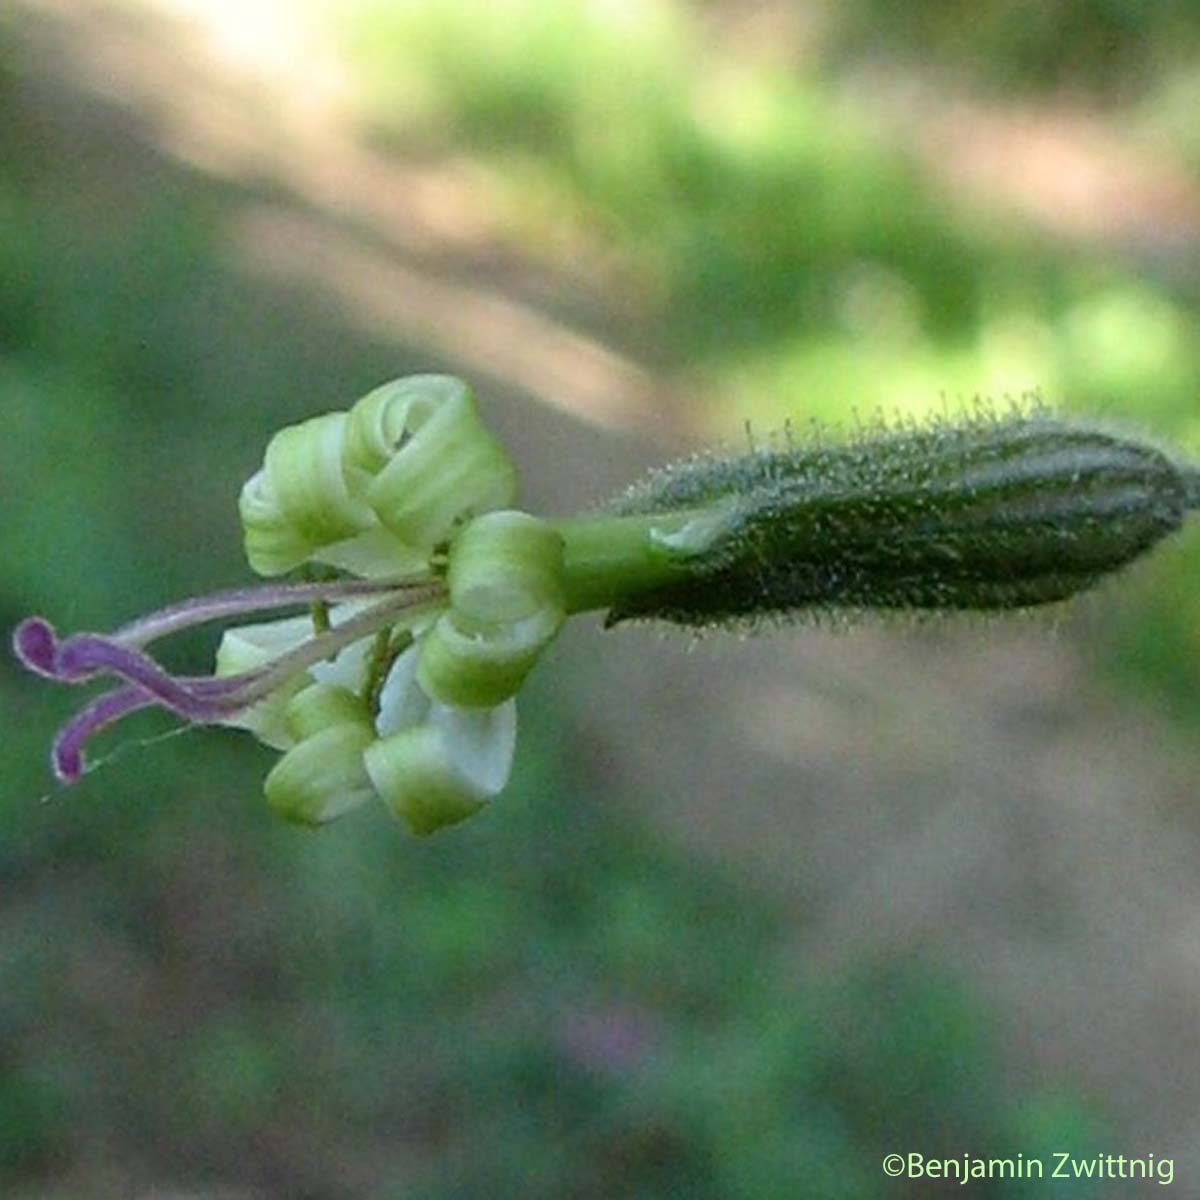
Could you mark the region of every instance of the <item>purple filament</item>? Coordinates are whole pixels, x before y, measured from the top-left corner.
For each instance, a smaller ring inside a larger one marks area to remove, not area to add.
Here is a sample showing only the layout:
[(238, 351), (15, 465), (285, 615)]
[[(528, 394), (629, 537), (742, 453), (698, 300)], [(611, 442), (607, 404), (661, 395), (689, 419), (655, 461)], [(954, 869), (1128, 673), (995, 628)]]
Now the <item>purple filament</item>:
[(61, 728), (54, 741), (51, 758), (52, 769), (59, 780), (65, 783), (75, 782), (84, 771), (83, 744), (95, 733), (130, 713), (155, 703), (154, 697), (135, 687), (122, 687), (103, 694), (73, 717)]
[[(221, 696), (221, 692), (235, 692), (245, 678), (236, 676), (212, 681), (224, 685), (216, 698), (208, 698), (163, 669), (149, 657), (109, 638), (94, 634), (79, 634), (60, 642), (56, 656), (57, 678), (68, 683), (82, 682), (99, 674), (111, 675), (135, 685), (164, 707), (191, 721), (210, 722), (230, 712), (230, 697)], [(235, 702), (233, 708), (242, 707)]]
[[(219, 723), (268, 695), (289, 678), (394, 622), (401, 613), (443, 598), (439, 584), (406, 582), (383, 584), (373, 581), (340, 581), (336, 583), (245, 589), (184, 602), (132, 622), (112, 635), (82, 633), (60, 640), (51, 624), (39, 616), (26, 619), (14, 631), (13, 646), (17, 658), (32, 672), (63, 683), (78, 684), (104, 674), (123, 680), (125, 685), (101, 695), (63, 726), (53, 744), (52, 763), (57, 778), (70, 783), (83, 773), (83, 745), (91, 735), (133, 711), (155, 705), (195, 723)], [(269, 607), (284, 607), (319, 599), (340, 599), (389, 592), (382, 601), (247, 672), (224, 677), (172, 676), (136, 646), (184, 628), (223, 616)]]
[(271, 585), (222, 591), (202, 597), (195, 597), (138, 618), (115, 631), (111, 637), (130, 645), (144, 645), (175, 632), (224, 617), (309, 604), (315, 601), (335, 601), (429, 586), (429, 579), (392, 580), (388, 581), (353, 579), (288, 585)]

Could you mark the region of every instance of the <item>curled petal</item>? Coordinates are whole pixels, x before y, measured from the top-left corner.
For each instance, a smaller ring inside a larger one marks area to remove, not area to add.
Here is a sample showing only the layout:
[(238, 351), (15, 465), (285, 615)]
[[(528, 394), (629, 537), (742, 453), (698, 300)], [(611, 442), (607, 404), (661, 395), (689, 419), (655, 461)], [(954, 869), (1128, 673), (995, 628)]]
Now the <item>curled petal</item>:
[(374, 789), (365, 769), (363, 752), (375, 738), (369, 724), (345, 723), (329, 727), (298, 743), (283, 756), (268, 775), (264, 787), (268, 803), (275, 812), (287, 819), (300, 824), (319, 825), (335, 819), (373, 797)]
[(313, 549), (311, 542), (290, 521), (269, 482), (265, 470), (260, 470), (245, 483), (240, 494), (238, 504), (243, 531), (243, 542), (246, 555), (252, 569), (264, 577), (283, 574), (306, 561)]
[[(343, 444), (343, 464), (347, 472), (371, 478), (381, 471), (419, 423), (419, 414), (429, 405), (445, 402), (465, 386), (450, 376), (418, 375), (396, 379), (378, 387), (355, 403), (350, 411)], [(419, 412), (412, 412), (415, 404)]]
[(358, 497), (352, 494), (342, 466), (342, 447), (347, 418), (347, 413), (335, 412), (316, 417), (283, 429), (269, 442), (263, 462), (267, 480), (283, 512), (295, 529), (315, 546), (327, 545), (353, 535), (375, 524), (371, 513)]
[(330, 413), (280, 430), (268, 445), (262, 469), (245, 483), (239, 501), (246, 553), (253, 569), (264, 575), (279, 575), (312, 558), (370, 576), (425, 567), (431, 549), (448, 538), (466, 518), (512, 503), (516, 493), (516, 471), (506, 452), (481, 422), (473, 393), (459, 379), (427, 374), (393, 381), (360, 400), (350, 413)]
[(426, 723), (409, 727), (371, 744), (364, 753), (365, 766), (375, 789), (394, 812), (405, 820), (414, 833), (425, 835), (469, 817), (505, 786), (511, 770), (515, 746), (516, 722), (514, 700), (489, 710), (458, 710), (434, 703)]
[(329, 413), (280, 430), (268, 445), (262, 469), (245, 484), (239, 502), (246, 552), (252, 567), (263, 575), (279, 575), (307, 560), (316, 549), (349, 539), (378, 523), (370, 510), (352, 490), (342, 465), (342, 445), (346, 422), (346, 413)]
[(364, 764), (363, 752), (376, 736), (363, 699), (340, 687), (318, 684), (299, 692), (288, 705), (284, 721), (297, 743), (276, 765), (265, 782), (268, 804), (283, 817), (302, 824), (319, 825), (336, 818), (375, 795)]
[(360, 696), (343, 687), (316, 683), (299, 693), (288, 703), (285, 718), (289, 732), (298, 741), (303, 741), (333, 726), (349, 724), (371, 727), (371, 720), (365, 703)]
[(452, 610), (444, 614), (422, 641), (418, 672), (419, 683), (431, 697), (446, 704), (466, 708), (491, 708), (515, 695), (545, 648), (557, 633), (564, 619), (561, 611), (546, 608), (520, 621), (498, 624), (482, 624), (468, 621)]
[(519, 511), (497, 511), (480, 516), (465, 527), (450, 546), (448, 575), (451, 606), (424, 641), (418, 677), (427, 694), (448, 705), (491, 708), (514, 695), (546, 646), (557, 633), (565, 617), (563, 537), (546, 522)]
[(451, 545), (447, 576), (452, 608), (468, 619), (484, 622), (508, 622), (524, 619), (543, 609), (565, 610), (563, 578), (563, 536), (548, 523), (521, 511), (506, 510), (487, 513), (468, 523)]
[(459, 379), (430, 375), (399, 380), (373, 392), (355, 405), (349, 416), (345, 445), (347, 472), (370, 478), (364, 497), (383, 525), (403, 542), (414, 547), (430, 547), (446, 539), (458, 523), (470, 516), (512, 503), (516, 494), (516, 470), (504, 449), (481, 422), (473, 393)]

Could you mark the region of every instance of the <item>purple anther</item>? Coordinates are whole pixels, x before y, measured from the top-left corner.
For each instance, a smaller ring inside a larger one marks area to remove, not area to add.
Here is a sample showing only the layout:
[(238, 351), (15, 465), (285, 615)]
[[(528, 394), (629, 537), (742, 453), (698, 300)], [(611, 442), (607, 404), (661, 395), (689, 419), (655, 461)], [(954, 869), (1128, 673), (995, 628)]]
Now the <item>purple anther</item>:
[(14, 652), (23, 665), (32, 672), (48, 678), (57, 679), (56, 662), (57, 638), (53, 627), (43, 618), (34, 616), (23, 620), (15, 629), (12, 641)]

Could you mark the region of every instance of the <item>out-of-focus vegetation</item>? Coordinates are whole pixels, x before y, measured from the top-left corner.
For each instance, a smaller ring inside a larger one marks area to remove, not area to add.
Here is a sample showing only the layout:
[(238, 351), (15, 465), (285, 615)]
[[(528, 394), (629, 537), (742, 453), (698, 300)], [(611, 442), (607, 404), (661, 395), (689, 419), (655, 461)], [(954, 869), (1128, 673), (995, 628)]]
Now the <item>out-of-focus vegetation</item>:
[[(960, 982), (920, 964), (823, 988), (792, 980), (789, 919), (758, 894), (668, 850), (640, 823), (636, 796), (596, 795), (563, 745), (569, 684), (542, 676), (524, 712), (519, 777), (495, 812), (419, 850), (377, 813), (316, 837), (276, 825), (258, 798), (266, 757), (237, 737), (203, 732), (131, 752), (42, 806), (47, 733), (73, 701), (22, 677), (0, 663), (6, 746), (0, 859), (0, 1191), (13, 1197), (127, 1194), (137, 1184), (241, 1185), (288, 1197), (869, 1197), (899, 1194), (877, 1167), (886, 1151), (1002, 1156), (1101, 1146), (1102, 1118), (1068, 1095), (1013, 1094), (989, 1035), (993, 1019)], [(1198, 435), (1197, 277), (1169, 286), (1121, 257), (1065, 247), (941, 199), (914, 161), (847, 110), (821, 72), (743, 56), (712, 32), (713, 11), (660, 4), (426, 2), (338, 6), (378, 131), (402, 153), (475, 158), (516, 241), (547, 264), (577, 254), (627, 301), (627, 341), (648, 360), (760, 422), (936, 403), (940, 393), (1042, 391), (1192, 439)], [(12, 51), (0, 59), (0, 409), (5, 419), (4, 625), (34, 610), (94, 628), (243, 575), (231, 499), (270, 430), (429, 359), (364, 337), (327, 304), (247, 280), (221, 247), (223, 217), (244, 195), (157, 160), (111, 161), (97, 132), (64, 142)], [(1138, 578), (1144, 619), (1124, 622), (1115, 645), (1155, 685), (1196, 682), (1200, 555), (1179, 553)], [(1142, 28), (1148, 7), (1078, 4), (1070, 9), (1103, 46), (1122, 13)], [(980, 55), (1001, 77), (1025, 71), (1028, 31)], [(923, 5), (889, 7), (886, 28), (925, 42)], [(1072, 81), (1059, 26), (1042, 21), (1039, 49)], [(1190, 7), (1174, 5), (1152, 27), (1168, 49)], [(182, 638), (176, 661), (202, 671), (210, 640)], [(845, 37), (884, 29), (881, 5)], [(1021, 1185), (978, 1185), (977, 1196), (1017, 1197)]]
[(1195, 69), (1196, 6), (1189, 0), (1165, 0), (1150, 6), (1135, 0), (1061, 0), (1053, 5), (1030, 4), (1022, 0), (981, 0), (968, 6), (940, 0), (899, 8), (882, 0), (845, 0), (831, 35), (843, 52), (856, 57), (864, 52), (921, 67), (939, 69), (1008, 98), (1020, 93), (1044, 95), (1064, 90), (1112, 103), (1156, 90), (1166, 73)]
[[(1199, 437), (1200, 343), (1192, 336), (1200, 284), (1192, 277), (1181, 295), (1157, 285), (1136, 265), (1097, 252), (1069, 251), (1015, 224), (950, 205), (922, 174), (910, 150), (872, 132), (867, 109), (850, 110), (817, 75), (739, 57), (689, 9), (667, 3), (542, 5), (533, 0), (509, 0), (482, 11), (468, 0), (420, 0), (400, 5), (361, 2), (353, 40), (377, 125), (408, 150), (454, 141), (493, 169), (496, 191), (531, 248), (559, 254), (570, 235), (627, 271), (635, 303), (652, 324), (651, 353), (758, 420), (796, 414), (840, 417), (850, 408), (935, 407), (943, 395), (1012, 394), (1036, 389), (1084, 408), (1130, 412)], [(893, 23), (922, 25), (924, 5), (891, 10)], [(967, 18), (947, 5), (943, 25)], [(1057, 48), (1058, 30), (1050, 25), (1046, 48)]]

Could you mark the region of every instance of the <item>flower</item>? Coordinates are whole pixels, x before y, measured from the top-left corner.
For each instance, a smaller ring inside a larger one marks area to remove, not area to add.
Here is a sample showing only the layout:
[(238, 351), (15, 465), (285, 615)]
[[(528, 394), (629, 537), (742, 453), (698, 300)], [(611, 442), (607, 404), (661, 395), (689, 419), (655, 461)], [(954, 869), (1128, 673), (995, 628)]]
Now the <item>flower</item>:
[[(510, 773), (516, 742), (515, 693), (565, 617), (562, 538), (548, 523), (506, 507), (516, 498), (516, 472), (503, 448), (482, 425), (472, 393), (458, 379), (417, 375), (379, 387), (346, 412), (329, 413), (279, 431), (267, 447), (262, 468), (245, 483), (239, 502), (247, 558), (256, 572), (269, 577), (317, 564), (338, 577), (233, 590), (191, 599), (138, 619), (110, 634), (80, 633), (62, 639), (43, 617), (28, 618), (14, 631), (14, 650), (26, 668), (58, 682), (77, 685), (105, 675), (121, 681), (66, 722), (53, 743), (52, 768), (63, 783), (85, 772), (83, 747), (91, 736), (135, 710), (158, 705), (191, 722), (242, 727), (283, 754), (264, 782), (268, 803), (284, 818), (321, 825), (378, 795), (419, 834), (468, 817), (503, 789)], [(226, 629), (209, 678), (168, 674), (144, 648), (173, 632), (219, 619), (300, 606), (309, 614)]]
[[(515, 694), (568, 615), (603, 608), (607, 626), (634, 617), (690, 627), (741, 626), (829, 612), (950, 612), (1018, 609), (1065, 600), (1121, 570), (1179, 529), (1200, 503), (1200, 469), (1142, 440), (1034, 407), (997, 416), (987, 410), (917, 428), (871, 429), (845, 445), (785, 443), (730, 457), (700, 455), (657, 471), (601, 512), (547, 521), (514, 509), (517, 473), (503, 448), (482, 425), (472, 392), (456, 378), (426, 375), (392, 381), (343, 411), (315, 417), (277, 432), (238, 500), (250, 567), (269, 578), (316, 566), (326, 578), (233, 590), (184, 601), (105, 634), (59, 635), (44, 617), (28, 618), (14, 632), (15, 653), (30, 671), (69, 685), (108, 675), (121, 681), (66, 722), (54, 742), (51, 765), (63, 783), (81, 776), (87, 739), (134, 710), (160, 705), (187, 721), (243, 727), (282, 754), (264, 782), (268, 803), (286, 819), (318, 826), (377, 796), (422, 835), (466, 818), (503, 790), (512, 767), (516, 734)], [(144, 649), (167, 634), (208, 621), (302, 606), (309, 614), (226, 629), (211, 677), (179, 677), (164, 671)]]

